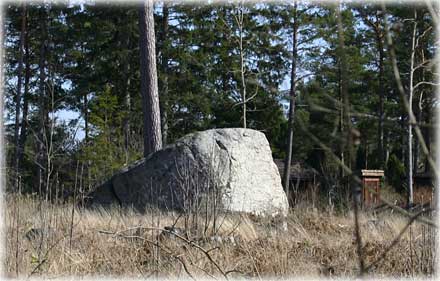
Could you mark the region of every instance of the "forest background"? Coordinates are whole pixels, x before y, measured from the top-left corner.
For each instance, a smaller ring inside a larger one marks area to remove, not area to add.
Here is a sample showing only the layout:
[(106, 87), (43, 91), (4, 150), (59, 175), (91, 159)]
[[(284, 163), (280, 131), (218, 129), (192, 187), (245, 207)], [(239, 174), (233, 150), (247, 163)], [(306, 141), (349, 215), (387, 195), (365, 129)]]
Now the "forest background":
[[(214, 128), (233, 127), (246, 127), (264, 132), (270, 143), (274, 158), (287, 159), (288, 143), (292, 142), (292, 163), (299, 163), (302, 167), (315, 169), (319, 174), (321, 192), (328, 197), (340, 197), (344, 171), (334, 155), (353, 169), (385, 169), (386, 183), (402, 194), (408, 194), (408, 173), (431, 173), (430, 156), (434, 150), (432, 136), (437, 126), (433, 119), (437, 102), (435, 95), (436, 61), (435, 13), (431, 4), (388, 5), (385, 12), (376, 4), (342, 4), (339, 11), (335, 6), (303, 2), (293, 5), (287, 2), (269, 3), (226, 2), (218, 5), (182, 5), (178, 2), (157, 3), (154, 12), (162, 142), (167, 144), (188, 133)], [(122, 167), (142, 157), (143, 145), (142, 99), (140, 93), (140, 64), (138, 12), (136, 6), (114, 3), (104, 6), (85, 1), (81, 5), (44, 3), (9, 4), (5, 12), (5, 135), (8, 190), (42, 194), (55, 194), (55, 190), (62, 190), (60, 196), (69, 196), (79, 178), (80, 193), (84, 194)], [(393, 68), (393, 58), (398, 68), (405, 96), (414, 113), (417, 124), (411, 124)], [(344, 90), (349, 98), (350, 121), (345, 120)], [(410, 132), (414, 126), (420, 129), (424, 144)], [(345, 140), (352, 134), (356, 145), (350, 148)], [(388, 31), (392, 38), (392, 49), (386, 37)], [(338, 31), (338, 11), (342, 28)]]

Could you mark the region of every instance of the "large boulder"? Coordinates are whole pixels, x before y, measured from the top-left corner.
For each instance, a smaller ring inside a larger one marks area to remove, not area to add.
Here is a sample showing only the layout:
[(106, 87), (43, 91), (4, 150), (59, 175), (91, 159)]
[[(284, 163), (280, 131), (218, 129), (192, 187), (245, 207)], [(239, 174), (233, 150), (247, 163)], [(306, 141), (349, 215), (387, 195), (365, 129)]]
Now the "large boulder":
[(282, 187), (279, 173), (277, 167), (273, 161), (269, 144), (264, 134), (251, 129), (231, 128), (229, 129), (213, 129), (188, 135), (159, 151), (152, 154), (115, 174), (110, 180), (99, 186), (91, 193), (89, 202), (92, 206), (118, 204), (125, 207), (133, 207), (138, 210), (142, 211), (151, 206), (174, 210), (179, 209), (216, 207), (225, 210), (244, 212), (259, 215), (286, 215), (288, 208), (288, 202)]

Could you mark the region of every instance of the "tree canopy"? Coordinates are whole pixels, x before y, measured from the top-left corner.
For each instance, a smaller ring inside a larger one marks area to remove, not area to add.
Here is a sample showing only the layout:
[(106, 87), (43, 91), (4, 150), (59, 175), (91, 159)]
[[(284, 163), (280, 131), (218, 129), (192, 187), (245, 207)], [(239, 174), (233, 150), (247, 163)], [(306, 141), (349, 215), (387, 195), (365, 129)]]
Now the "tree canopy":
[[(296, 8), (290, 3), (251, 3), (231, 1), (223, 4), (209, 5), (184, 5), (178, 2), (156, 3), (154, 13), (157, 71), (163, 142), (171, 143), (183, 135), (196, 131), (216, 128), (245, 126), (266, 133), (275, 158), (285, 158), (288, 135), (288, 116), (289, 92), (293, 58), (296, 62), (293, 134), (292, 161), (315, 168), (320, 174), (327, 189), (340, 181), (340, 166), (331, 154), (335, 154), (342, 160), (347, 149), (346, 136), (352, 134), (359, 136), (353, 169), (386, 168), (390, 184), (402, 191), (403, 166), (408, 164), (408, 113), (404, 109), (393, 69), (390, 51), (393, 47), (406, 95), (413, 86), (412, 108), (428, 148), (432, 151), (433, 114), (435, 110), (435, 59), (437, 48), (433, 16), (427, 7), (420, 5), (387, 6), (385, 11), (375, 4), (341, 5), (342, 34), (344, 45), (340, 44), (335, 6), (298, 2)], [(22, 192), (52, 192), (62, 184), (64, 190), (72, 190), (80, 176), (83, 193), (122, 167), (143, 156), (143, 137), (138, 7), (113, 3), (104, 6), (86, 2), (80, 5), (29, 2), (24, 5), (7, 5), (5, 21), (5, 125), (8, 167), (12, 178), (19, 178)], [(428, 159), (421, 149), (420, 139), (414, 138), (414, 173), (430, 171)], [(347, 131), (343, 118), (344, 110), (342, 88), (343, 83), (350, 102), (351, 133)], [(417, 42), (412, 59), (416, 66), (411, 85), (411, 43), (415, 35)], [(292, 33), (297, 24), (297, 53), (293, 52)], [(387, 31), (395, 42), (391, 47), (384, 38)], [(17, 159), (20, 168), (14, 172), (14, 163)]]

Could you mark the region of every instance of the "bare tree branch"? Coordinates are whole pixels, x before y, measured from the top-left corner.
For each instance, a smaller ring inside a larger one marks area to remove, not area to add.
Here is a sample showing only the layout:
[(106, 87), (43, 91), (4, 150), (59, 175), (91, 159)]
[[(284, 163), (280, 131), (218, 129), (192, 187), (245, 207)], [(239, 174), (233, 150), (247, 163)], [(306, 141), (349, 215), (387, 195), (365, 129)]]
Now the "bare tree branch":
[[(387, 21), (385, 4), (382, 2), (382, 8), (384, 15), (384, 20), (386, 36), (392, 62), (393, 71), (400, 95), (403, 102), (404, 107), (408, 114), (411, 123), (416, 124), (416, 119), (407, 99), (406, 100), (405, 91), (401, 79), (399, 69), (398, 69), (396, 56), (393, 41), (391, 35), (388, 29), (388, 21)], [(423, 152), (426, 156), (431, 169), (432, 169), (438, 178), (439, 172), (438, 168), (436, 165), (426, 144), (419, 126), (415, 125), (414, 127), (415, 131)]]
[(439, 83), (435, 83), (427, 81), (423, 81), (419, 82), (415, 85), (413, 87), (414, 90), (419, 87), (423, 85), (439, 86), (440, 85)]

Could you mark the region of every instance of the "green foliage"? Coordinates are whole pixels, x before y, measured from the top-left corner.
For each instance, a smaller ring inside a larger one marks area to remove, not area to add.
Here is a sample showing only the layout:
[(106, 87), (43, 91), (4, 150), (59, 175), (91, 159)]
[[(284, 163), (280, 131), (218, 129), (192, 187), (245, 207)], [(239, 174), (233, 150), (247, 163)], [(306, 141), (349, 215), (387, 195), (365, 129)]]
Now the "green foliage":
[[(25, 98), (30, 112), (25, 123), (29, 126), (25, 143), (25, 155), (22, 165), (22, 174), (29, 191), (38, 190), (37, 165), (39, 119), (42, 112), (47, 116), (46, 127), (53, 123), (54, 169), (51, 178), (64, 183), (67, 189), (74, 186), (77, 165), (83, 168), (90, 186), (112, 174), (115, 170), (141, 157), (143, 132), (140, 95), (138, 7), (116, 4), (104, 6), (89, 3), (65, 6), (46, 3), (28, 3), (29, 69), (29, 92)], [(282, 104), (288, 102), (285, 92), (289, 85), (292, 62), (292, 38), (294, 11), (291, 3), (247, 3), (229, 2), (219, 5), (183, 5), (178, 3), (158, 4), (155, 10), (158, 78), (162, 116), (166, 115), (169, 144), (185, 134), (205, 129), (242, 126), (243, 81), (246, 85), (247, 101), (247, 127), (265, 132), (275, 158), (285, 158), (288, 124)], [(342, 80), (346, 80), (354, 130), (360, 134), (360, 142), (357, 148), (357, 168), (362, 168), (367, 161), (369, 169), (384, 166), (378, 155), (378, 116), (379, 92), (384, 94), (385, 132), (384, 141), (387, 152), (393, 151), (386, 168), (387, 180), (396, 188), (401, 190), (405, 167), (399, 160), (405, 154), (407, 116), (403, 110), (391, 67), (388, 49), (384, 44), (384, 69), (382, 90), (379, 81), (377, 35), (366, 20), (377, 21), (379, 31), (384, 31), (379, 7), (374, 5), (342, 6), (342, 20), (345, 49), (339, 47), (335, 7), (300, 3), (298, 7), (298, 56), (295, 61), (298, 69), (295, 117), (293, 159), (307, 164), (319, 171), (328, 189), (340, 182), (340, 166), (333, 158), (346, 151), (347, 131), (341, 126)], [(15, 102), (21, 20), (21, 7), (10, 4), (5, 18), (6, 52), (5, 121), (8, 163), (12, 162)], [(412, 24), (408, 19), (418, 10), (418, 35), (434, 23), (426, 8), (421, 5), (389, 7), (388, 12), (404, 86), (408, 85), (410, 39)], [(421, 101), (421, 122), (431, 124), (435, 100), (433, 86), (422, 85), (416, 95)], [(40, 52), (46, 39), (44, 62), (48, 78), (43, 82), (53, 88), (54, 103), (39, 88), (39, 72)], [(426, 59), (432, 59), (437, 51), (434, 42), (434, 31), (421, 38), (420, 45)], [(432, 70), (419, 68), (415, 74), (415, 81), (433, 80)], [(56, 117), (63, 109), (79, 114), (69, 124)], [(346, 77), (342, 77), (341, 60), (343, 54), (346, 60)], [(430, 136), (430, 125), (423, 128), (424, 136)], [(237, 16), (243, 11), (243, 26), (239, 24)], [(44, 22), (47, 28), (47, 38), (43, 38)], [(75, 138), (76, 131), (84, 135), (82, 139)], [(240, 29), (243, 37), (243, 45), (240, 50)], [(51, 130), (46, 130), (44, 137), (48, 139)], [(244, 82), (241, 74), (242, 56)]]
[(394, 187), (397, 192), (401, 192), (405, 191), (404, 185), (406, 176), (405, 166), (404, 165), (396, 156), (397, 155), (392, 154), (389, 159), (387, 164), (386, 175), (387, 180), (390, 185)]
[[(91, 177), (97, 181), (104, 179), (126, 164), (126, 157), (124, 148), (122, 126), (124, 115), (120, 108), (117, 97), (113, 92), (111, 86), (105, 85), (103, 92), (98, 93), (96, 98), (91, 102), (90, 109), (91, 110), (90, 121), (93, 125), (90, 137), (90, 144), (84, 147), (80, 156), (80, 160), (84, 162), (88, 161), (91, 163), (89, 170)], [(131, 158), (129, 158), (129, 162), (136, 160), (142, 155), (141, 151), (130, 151)]]

